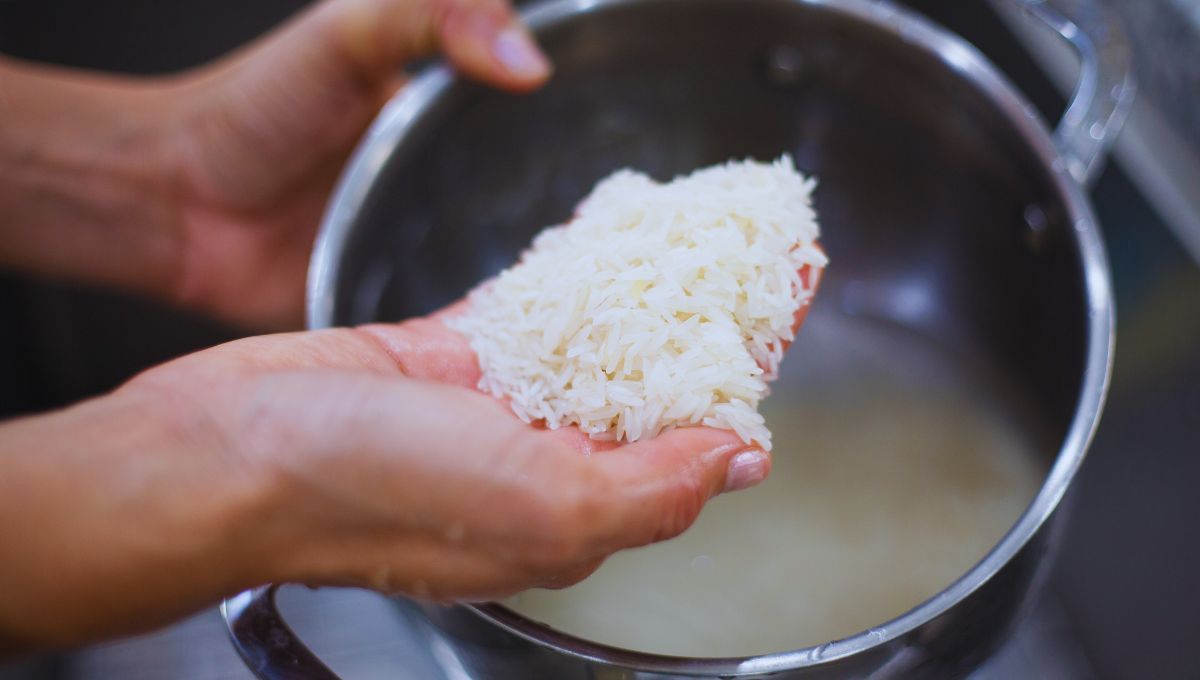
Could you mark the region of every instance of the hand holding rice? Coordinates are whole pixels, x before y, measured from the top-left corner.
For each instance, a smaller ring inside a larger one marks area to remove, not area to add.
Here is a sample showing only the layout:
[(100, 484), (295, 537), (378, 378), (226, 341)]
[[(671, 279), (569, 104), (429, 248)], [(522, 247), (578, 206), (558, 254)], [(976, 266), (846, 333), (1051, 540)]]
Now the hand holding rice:
[(816, 243), (820, 231), (810, 201), (815, 182), (798, 173), (788, 155), (773, 163), (737, 162), (706, 168), (664, 184), (625, 169), (600, 182), (568, 223), (543, 230), (517, 264), (471, 294), (466, 311), (447, 324), (467, 336), (483, 370), (479, 388), (507, 401), (520, 419), (556, 428), (574, 424), (593, 438), (632, 441), (651, 438), (667, 428), (699, 424), (733, 430), (745, 441), (770, 449), (770, 434), (756, 408), (776, 375), (799, 313), (809, 304), (826, 257)]

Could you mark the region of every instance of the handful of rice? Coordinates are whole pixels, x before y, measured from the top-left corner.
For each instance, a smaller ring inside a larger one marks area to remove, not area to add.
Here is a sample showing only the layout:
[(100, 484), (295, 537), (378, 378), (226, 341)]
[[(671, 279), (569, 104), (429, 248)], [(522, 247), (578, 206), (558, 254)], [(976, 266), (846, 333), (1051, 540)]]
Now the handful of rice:
[(810, 302), (818, 271), (828, 261), (815, 242), (820, 233), (810, 198), (815, 182), (799, 174), (789, 156), (772, 163), (736, 162), (705, 168), (662, 185), (640, 173), (621, 169), (598, 184), (568, 223), (543, 230), (517, 264), (471, 294), (466, 312), (447, 323), (468, 337), (483, 370), (479, 388), (509, 402), (520, 419), (556, 428), (574, 424), (594, 438), (633, 441), (651, 438), (668, 428), (698, 424), (734, 430), (743, 440), (770, 449), (770, 434), (757, 408), (776, 375), (798, 311)]

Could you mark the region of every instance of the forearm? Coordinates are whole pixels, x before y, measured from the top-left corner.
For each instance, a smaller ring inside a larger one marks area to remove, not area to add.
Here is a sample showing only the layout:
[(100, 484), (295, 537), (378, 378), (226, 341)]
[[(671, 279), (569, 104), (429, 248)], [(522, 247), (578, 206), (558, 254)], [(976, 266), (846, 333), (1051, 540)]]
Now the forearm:
[(251, 536), (262, 495), (252, 476), (232, 465), (221, 444), (185, 418), (164, 415), (173, 408), (152, 394), (126, 390), (56, 413), (0, 425), (0, 618), (0, 649), (16, 650), (62, 646), (142, 630), (165, 623), (258, 581), (265, 562), (251, 553)]
[(172, 290), (177, 273), (181, 233), (170, 201), (171, 189), (164, 156), (164, 109), (171, 104), (169, 93), (131, 80), (37, 66), (0, 57), (0, 266), (48, 277), (75, 279), (152, 293)]

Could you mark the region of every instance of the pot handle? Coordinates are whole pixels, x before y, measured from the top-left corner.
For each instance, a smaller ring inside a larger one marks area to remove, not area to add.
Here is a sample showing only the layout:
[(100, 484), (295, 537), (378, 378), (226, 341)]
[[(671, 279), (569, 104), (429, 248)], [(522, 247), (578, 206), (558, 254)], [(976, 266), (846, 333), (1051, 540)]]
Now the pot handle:
[(1130, 47), (1122, 27), (1112, 11), (1096, 0), (1010, 0), (1022, 8), (1026, 14), (1045, 24), (1073, 46), (1081, 61), (1079, 79), (1067, 109), (1055, 133), (1056, 141), (1069, 173), (1081, 184), (1089, 185), (1100, 175), (1106, 154), (1123, 126), (1132, 105), (1136, 89), (1133, 73)]
[(235, 648), (250, 670), (261, 680), (340, 680), (334, 673), (309, 650), (282, 618), (275, 601), (278, 585), (270, 585), (243, 592), (222, 602), (220, 608)]

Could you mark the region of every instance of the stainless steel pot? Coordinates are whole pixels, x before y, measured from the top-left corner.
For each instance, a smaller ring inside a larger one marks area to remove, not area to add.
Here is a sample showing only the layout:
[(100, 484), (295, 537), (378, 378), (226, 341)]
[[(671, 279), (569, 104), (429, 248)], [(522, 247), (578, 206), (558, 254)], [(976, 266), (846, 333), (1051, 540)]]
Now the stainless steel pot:
[[(801, 168), (822, 178), (817, 201), (833, 266), (808, 324), (850, 328), (874, 351), (902, 363), (915, 361), (889, 331), (866, 333), (842, 322), (865, 318), (927, 338), (943, 356), (966, 356), (989, 369), (977, 382), (983, 409), (1005, 394), (1048, 464), (1044, 485), (1023, 516), (984, 559), (939, 594), (892, 621), (820, 646), (748, 658), (688, 659), (629, 652), (576, 639), (530, 621), (499, 605), (444, 607), (410, 604), (460, 669), (485, 678), (955, 676), (985, 657), (1017, 616), (1046, 560), (1056, 508), (1082, 460), (1099, 417), (1110, 372), (1114, 317), (1107, 262), (1084, 187), (1094, 175), (1133, 97), (1127, 49), (1119, 30), (1095, 4), (1078, 0), (1012, 0), (1076, 45), (1083, 63), (1078, 89), (1054, 135), (1005, 78), (967, 42), (892, 4), (861, 0), (555, 0), (525, 13), (558, 67), (548, 88), (528, 97), (507, 96), (467, 83), (440, 65), (425, 72), (384, 109), (351, 163), (326, 216), (309, 273), (309, 322), (313, 328), (401, 318), (435, 309), (511, 262), (540, 226), (561, 221), (593, 182), (619, 166), (633, 166), (663, 177), (734, 157), (769, 158), (790, 150)], [(335, 677), (290, 631), (274, 606), (272, 587), (232, 597), (223, 607), (236, 647), (262, 678)], [(838, 341), (824, 362), (834, 374), (854, 361), (837, 361)]]

